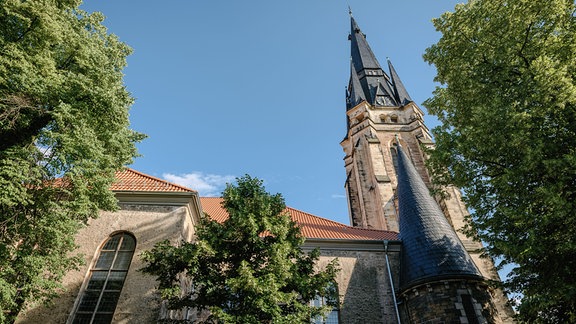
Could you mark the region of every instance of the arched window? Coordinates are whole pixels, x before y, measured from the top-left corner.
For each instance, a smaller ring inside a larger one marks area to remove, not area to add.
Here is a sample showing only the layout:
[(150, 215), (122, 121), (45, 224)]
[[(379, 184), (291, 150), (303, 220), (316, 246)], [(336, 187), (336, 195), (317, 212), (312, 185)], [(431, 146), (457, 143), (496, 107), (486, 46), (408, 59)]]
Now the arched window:
[(318, 307), (331, 306), (332, 310), (326, 314), (326, 317), (319, 316), (311, 319), (311, 323), (316, 324), (339, 324), (339, 306), (338, 297), (337, 284), (333, 282), (327, 289), (326, 296), (317, 296), (309, 303), (313, 306)]
[(73, 322), (74, 324), (111, 323), (113, 316), (125, 279), (135, 250), (136, 242), (133, 236), (125, 232), (112, 234), (103, 244), (98, 254), (97, 260), (93, 265), (90, 271), (87, 284), (81, 295), (78, 305), (75, 311)]

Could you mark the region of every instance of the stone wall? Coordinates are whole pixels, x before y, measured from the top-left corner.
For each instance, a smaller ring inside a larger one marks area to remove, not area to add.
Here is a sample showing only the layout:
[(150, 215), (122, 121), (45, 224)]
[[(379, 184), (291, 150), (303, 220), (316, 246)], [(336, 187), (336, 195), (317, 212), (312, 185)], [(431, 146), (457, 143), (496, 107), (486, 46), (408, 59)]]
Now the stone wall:
[(79, 232), (76, 238), (76, 242), (79, 246), (77, 252), (83, 254), (85, 263), (79, 270), (68, 272), (63, 281), (64, 289), (51, 306), (37, 305), (32, 305), (24, 312), (20, 314), (17, 323), (66, 323), (77, 302), (78, 297), (94, 259), (97, 255), (101, 244), (112, 234), (121, 231), (130, 232), (136, 239), (136, 249), (114, 315), (114, 323), (152, 323), (156, 321), (159, 311), (159, 300), (155, 290), (156, 283), (154, 278), (138, 271), (144, 265), (140, 257), (141, 252), (152, 248), (155, 243), (168, 239), (175, 243), (181, 240), (190, 238), (193, 233), (192, 218), (188, 209), (184, 206), (173, 206), (121, 204), (121, 210), (114, 212), (102, 212), (99, 218), (90, 220), (88, 225)]
[(445, 280), (422, 285), (405, 291), (400, 297), (402, 322), (417, 324), (431, 324), (452, 323), (467, 324), (509, 323), (513, 321), (505, 314), (499, 313), (494, 302), (493, 291), (482, 282), (459, 280)]
[[(321, 258), (319, 263), (320, 267), (334, 259), (338, 259), (340, 271), (336, 278), (340, 300), (340, 308), (339, 313), (340, 323), (396, 323), (396, 317), (392, 289), (387, 268), (383, 242), (375, 241), (346, 247), (345, 243), (332, 242), (333, 247), (328, 244), (321, 247)], [(390, 244), (388, 256), (395, 288), (398, 286), (400, 258), (400, 247), (398, 243)], [(306, 245), (311, 244), (307, 241)]]

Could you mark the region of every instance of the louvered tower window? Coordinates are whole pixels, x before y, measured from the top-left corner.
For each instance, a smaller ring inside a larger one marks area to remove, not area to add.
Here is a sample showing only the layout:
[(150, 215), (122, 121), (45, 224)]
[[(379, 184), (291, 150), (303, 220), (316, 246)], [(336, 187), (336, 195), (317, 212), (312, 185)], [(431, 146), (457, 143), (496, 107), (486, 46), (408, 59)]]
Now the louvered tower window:
[(112, 235), (105, 241), (100, 250), (96, 261), (90, 271), (87, 285), (83, 292), (75, 313), (73, 323), (76, 324), (88, 324), (99, 323), (106, 324), (111, 323), (116, 306), (135, 250), (136, 242), (133, 236), (127, 233), (123, 232)]

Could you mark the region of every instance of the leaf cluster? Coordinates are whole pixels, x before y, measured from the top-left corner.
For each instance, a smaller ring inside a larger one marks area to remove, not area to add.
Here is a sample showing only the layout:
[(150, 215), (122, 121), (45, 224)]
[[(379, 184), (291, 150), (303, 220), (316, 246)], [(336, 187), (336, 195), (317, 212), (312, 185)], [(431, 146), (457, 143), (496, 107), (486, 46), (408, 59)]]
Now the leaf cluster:
[(75, 250), (74, 235), (83, 223), (97, 215), (100, 209), (111, 210), (116, 209), (116, 201), (109, 189), (115, 172), (131, 161), (136, 154), (135, 143), (144, 137), (129, 128), (128, 111), (133, 100), (123, 84), (122, 70), (126, 64), (125, 58), (132, 51), (101, 25), (103, 17), (100, 13), (88, 14), (77, 8), (81, 1), (73, 0), (54, 0), (36, 1), (2, 0), (0, 4), (0, 292), (0, 322), (12, 322), (25, 304), (40, 300), (47, 300), (53, 297), (63, 275), (80, 264), (80, 257), (69, 252)]
[[(237, 179), (237, 185), (228, 185), (223, 194), (223, 205), (230, 217), (222, 223), (212, 220), (206, 215), (196, 229), (196, 242), (182, 242), (178, 248), (165, 241), (143, 255), (147, 263), (144, 272), (157, 276), (163, 297), (168, 299), (171, 309), (194, 308), (200, 318), (204, 310), (209, 310), (210, 315), (204, 322), (233, 323), (309, 323), (311, 317), (322, 316), (326, 309), (310, 306), (308, 302), (317, 296), (335, 295), (335, 291), (330, 289), (337, 271), (336, 261), (331, 262), (319, 272), (315, 265), (319, 258), (319, 251), (315, 250), (310, 253), (304, 253), (301, 247), (304, 240), (297, 226), (285, 211), (286, 206), (280, 194), (272, 195), (266, 192), (260, 180), (247, 176)], [(182, 290), (183, 282), (191, 283)]]
[(425, 103), (431, 113), (437, 116), (443, 124), (433, 130), (437, 148), (430, 152), (430, 166), (438, 183), (443, 185), (454, 184), (463, 189), (466, 203), (473, 209), (467, 232), (486, 243), (489, 254), (516, 266), (506, 282), (508, 288), (524, 296), (519, 307), (519, 320), (530, 322), (563, 323), (576, 321), (576, 126), (576, 28), (575, 7), (573, 0), (471, 0), (434, 20), (435, 27), (443, 34), (438, 43), (427, 49), (423, 58), (437, 67), (436, 81), (442, 83)]

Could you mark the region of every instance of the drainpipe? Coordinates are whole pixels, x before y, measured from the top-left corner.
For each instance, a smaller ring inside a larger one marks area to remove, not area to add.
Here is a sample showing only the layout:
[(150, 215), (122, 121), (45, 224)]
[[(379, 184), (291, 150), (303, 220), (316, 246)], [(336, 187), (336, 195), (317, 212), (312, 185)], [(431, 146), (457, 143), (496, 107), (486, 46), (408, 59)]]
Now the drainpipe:
[(387, 267), (388, 274), (392, 292), (392, 296), (396, 315), (397, 321), (398, 324), (402, 324), (401, 323), (398, 306), (396, 298), (395, 290), (394, 285), (388, 254), (388, 245), (389, 241), (384, 239), (383, 244), (384, 242), (385, 252), (385, 259)]

